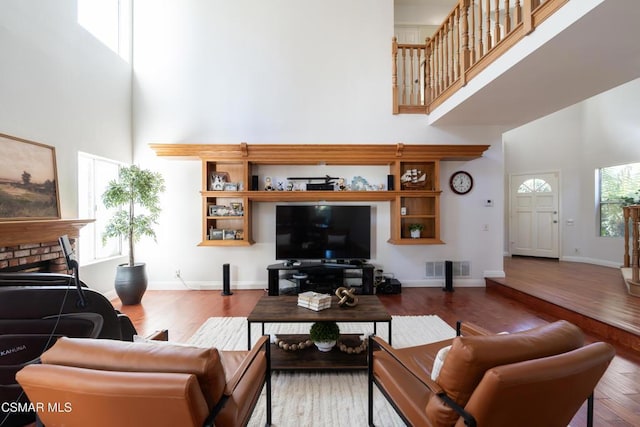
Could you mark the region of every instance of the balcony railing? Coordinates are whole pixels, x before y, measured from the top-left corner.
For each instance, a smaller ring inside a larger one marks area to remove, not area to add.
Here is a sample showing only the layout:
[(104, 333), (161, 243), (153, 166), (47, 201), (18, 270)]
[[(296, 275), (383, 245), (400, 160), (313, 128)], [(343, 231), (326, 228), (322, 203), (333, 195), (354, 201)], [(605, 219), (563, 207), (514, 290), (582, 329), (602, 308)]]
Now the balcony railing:
[(394, 36), (392, 44), (392, 65), (393, 113), (429, 113), (487, 67), (501, 55), (530, 33), (569, 0), (460, 0), (432, 37), (426, 39), (425, 44), (400, 44)]

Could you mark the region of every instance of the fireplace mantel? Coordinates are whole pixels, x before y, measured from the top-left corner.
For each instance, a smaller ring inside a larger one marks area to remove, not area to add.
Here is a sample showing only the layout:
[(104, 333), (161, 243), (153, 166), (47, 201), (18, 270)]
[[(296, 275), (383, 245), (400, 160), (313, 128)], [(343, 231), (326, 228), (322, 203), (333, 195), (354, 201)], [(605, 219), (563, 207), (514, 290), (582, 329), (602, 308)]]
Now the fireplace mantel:
[(53, 220), (40, 220), (8, 221), (0, 222), (0, 247), (4, 247), (41, 242), (55, 241), (61, 236), (66, 234), (71, 238), (78, 238), (80, 229), (87, 224), (96, 221), (93, 219), (57, 219)]

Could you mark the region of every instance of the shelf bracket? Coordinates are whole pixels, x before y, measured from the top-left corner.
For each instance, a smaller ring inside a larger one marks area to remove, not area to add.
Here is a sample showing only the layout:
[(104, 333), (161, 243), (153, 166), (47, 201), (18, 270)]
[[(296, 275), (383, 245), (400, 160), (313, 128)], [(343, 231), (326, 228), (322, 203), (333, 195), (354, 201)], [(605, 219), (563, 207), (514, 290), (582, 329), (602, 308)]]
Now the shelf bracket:
[(402, 157), (402, 152), (404, 148), (404, 144), (402, 143), (397, 143), (396, 146), (396, 157)]
[(248, 152), (248, 144), (245, 142), (241, 142), (240, 146), (241, 152), (242, 157), (248, 157), (249, 153)]

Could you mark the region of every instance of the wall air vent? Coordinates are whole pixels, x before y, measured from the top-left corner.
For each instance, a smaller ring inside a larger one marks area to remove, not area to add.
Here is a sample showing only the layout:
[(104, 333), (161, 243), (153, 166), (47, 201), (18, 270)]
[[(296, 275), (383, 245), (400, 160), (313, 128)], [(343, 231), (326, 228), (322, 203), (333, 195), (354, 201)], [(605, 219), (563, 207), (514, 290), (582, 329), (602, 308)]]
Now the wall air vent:
[[(426, 261), (426, 272), (425, 276), (429, 279), (445, 279), (445, 261)], [(453, 271), (453, 277), (470, 277), (470, 261), (453, 261), (452, 269)]]

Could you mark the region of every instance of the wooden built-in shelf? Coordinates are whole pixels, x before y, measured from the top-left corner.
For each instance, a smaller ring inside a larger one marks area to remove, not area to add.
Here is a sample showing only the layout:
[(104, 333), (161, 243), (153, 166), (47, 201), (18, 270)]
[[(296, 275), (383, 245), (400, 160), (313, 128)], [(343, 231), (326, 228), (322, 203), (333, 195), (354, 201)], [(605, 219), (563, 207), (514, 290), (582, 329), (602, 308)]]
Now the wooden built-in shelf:
[[(252, 202), (391, 202), (391, 237), (388, 242), (398, 245), (440, 244), (440, 191), (439, 167), (440, 161), (458, 161), (479, 158), (488, 149), (489, 145), (455, 145), (371, 144), (253, 144), (242, 143), (238, 144), (149, 144), (157, 155), (162, 157), (198, 160), (202, 162), (202, 241), (199, 246), (244, 246), (253, 244), (251, 226)], [(387, 166), (389, 174), (393, 176), (393, 190), (387, 191), (258, 191), (250, 186), (254, 168), (261, 165), (318, 165)], [(221, 171), (229, 176), (230, 182), (242, 182), (245, 189), (237, 191), (212, 191), (210, 184), (211, 175)], [(244, 212), (243, 216), (209, 216), (209, 207), (213, 205), (230, 205), (234, 203), (242, 205)], [(419, 186), (412, 186), (401, 182), (401, 176), (414, 168), (426, 176)], [(235, 230), (241, 238), (235, 240), (211, 239), (211, 230)], [(409, 235), (409, 226), (412, 222), (424, 225), (422, 238), (412, 239)], [(402, 216), (403, 206), (407, 212)]]

